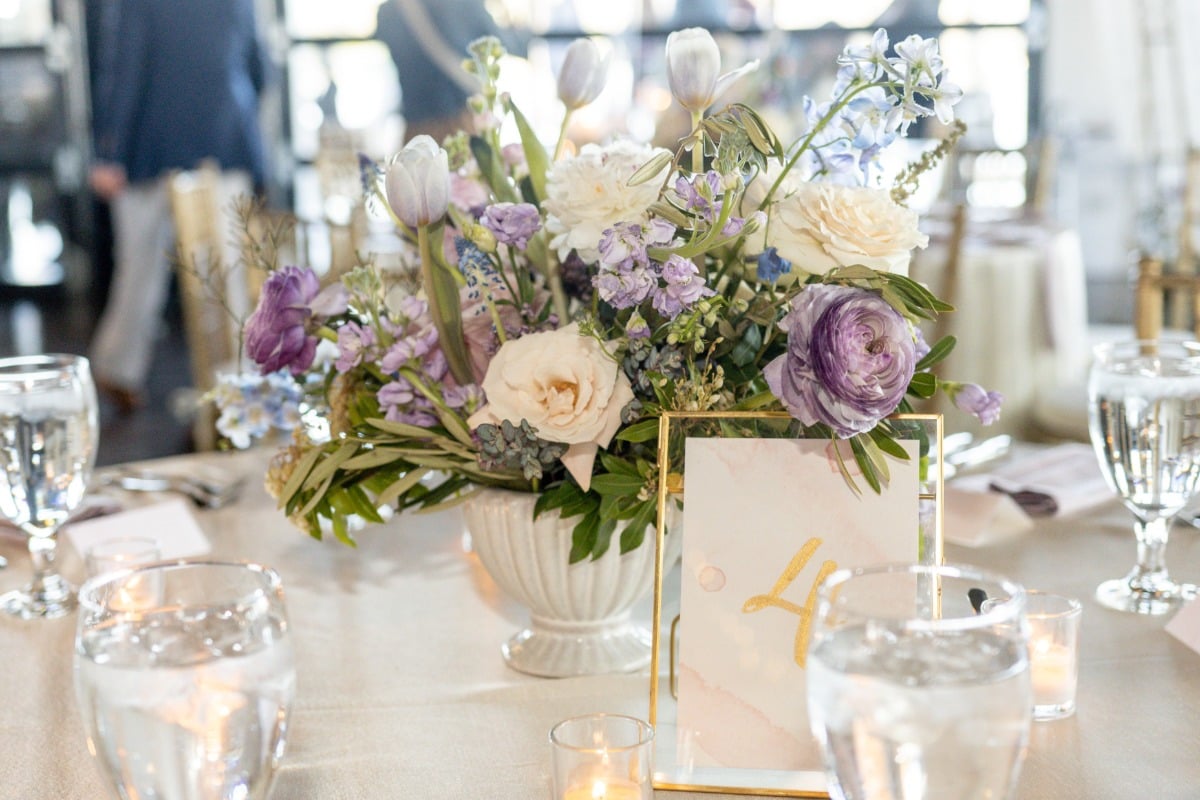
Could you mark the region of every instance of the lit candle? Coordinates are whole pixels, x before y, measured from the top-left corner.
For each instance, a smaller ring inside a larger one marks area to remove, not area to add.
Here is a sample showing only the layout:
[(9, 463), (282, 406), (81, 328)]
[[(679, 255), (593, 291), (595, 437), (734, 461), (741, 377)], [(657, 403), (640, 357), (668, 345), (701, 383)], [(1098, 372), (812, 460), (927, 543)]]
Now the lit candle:
[(597, 778), (588, 783), (573, 786), (567, 789), (561, 800), (644, 800), (642, 789), (636, 784), (625, 780), (608, 778)]
[(1070, 704), (1075, 695), (1076, 672), (1074, 662), (1074, 654), (1071, 649), (1063, 645), (1055, 644), (1050, 638), (1035, 638), (1030, 644), (1031, 676), (1035, 706), (1056, 706)]

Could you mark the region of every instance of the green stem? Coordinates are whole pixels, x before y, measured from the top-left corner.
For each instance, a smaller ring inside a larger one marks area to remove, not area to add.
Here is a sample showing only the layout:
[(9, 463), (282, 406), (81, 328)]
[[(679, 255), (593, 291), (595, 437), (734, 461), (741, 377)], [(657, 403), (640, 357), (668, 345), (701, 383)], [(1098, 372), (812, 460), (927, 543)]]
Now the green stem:
[(555, 310), (559, 318), (559, 325), (566, 325), (569, 320), (569, 310), (568, 301), (562, 281), (561, 274), (561, 268), (556, 255), (552, 254), (547, 258), (546, 271), (547, 282)]
[(566, 135), (569, 123), (573, 113), (573, 109), (567, 109), (564, 114), (554, 151), (553, 161), (557, 161), (562, 155), (566, 140)]
[(421, 262), (422, 279), (441, 346), (449, 367), (456, 380), (462, 385), (473, 383), (474, 379), (466, 351), (456, 282), (449, 271), (435, 263), (430, 241), (428, 226), (422, 225), (418, 227), (418, 244)]
[(766, 208), (787, 175), (798, 161), (800, 156), (806, 151), (817, 134), (858, 94), (867, 89), (880, 84), (874, 83), (864, 83), (848, 92), (837, 102), (832, 104), (828, 112), (818, 121), (804, 138), (798, 148), (786, 161), (783, 169), (770, 188), (759, 207), (759, 211)]

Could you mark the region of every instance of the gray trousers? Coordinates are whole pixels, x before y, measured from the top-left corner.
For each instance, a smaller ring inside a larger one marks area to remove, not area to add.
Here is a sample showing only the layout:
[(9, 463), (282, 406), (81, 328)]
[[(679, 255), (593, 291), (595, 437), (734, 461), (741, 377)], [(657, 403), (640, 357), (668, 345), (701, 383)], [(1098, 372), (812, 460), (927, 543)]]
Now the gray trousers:
[[(174, 228), (171, 215), (168, 177), (129, 186), (112, 202), (115, 249), (115, 272), (109, 296), (90, 348), (89, 358), (96, 379), (121, 388), (138, 391), (144, 388), (151, 363), (175, 256)], [(235, 265), (241, 257), (234, 242), (233, 221), (229, 213), (236, 195), (249, 195), (251, 188), (249, 176), (242, 172), (225, 172), (221, 177), (219, 208), (215, 210), (221, 220), (220, 230), (226, 231), (222, 244), (226, 264)], [(246, 300), (243, 277), (237, 285), (228, 285), (225, 300), (239, 317), (244, 316)]]

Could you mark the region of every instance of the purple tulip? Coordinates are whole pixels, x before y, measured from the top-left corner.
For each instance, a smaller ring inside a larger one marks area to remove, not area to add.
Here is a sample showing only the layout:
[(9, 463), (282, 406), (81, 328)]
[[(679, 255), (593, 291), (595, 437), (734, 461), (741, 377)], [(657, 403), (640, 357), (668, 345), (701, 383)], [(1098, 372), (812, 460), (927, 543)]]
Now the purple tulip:
[(787, 352), (770, 362), (763, 370), (769, 388), (791, 414), (806, 426), (823, 423), (842, 439), (870, 430), (884, 417), (894, 412), (905, 394), (916, 363), (913, 335), (907, 321), (881, 297), (865, 289), (819, 284), (808, 287), (792, 301), (792, 309), (778, 325), (789, 334)]
[(289, 266), (273, 273), (264, 284), (258, 305), (247, 322), (246, 331), (246, 351), (265, 375), (286, 368), (294, 375), (300, 375), (312, 364), (317, 344), (317, 337), (309, 335), (307, 328), (313, 313), (310, 305), (318, 296), (320, 289), (318, 278), (311, 269)]
[(960, 386), (952, 392), (952, 398), (956, 407), (977, 417), (982, 424), (991, 425), (999, 419), (1004, 396), (998, 392), (986, 390), (977, 384), (967, 383)]

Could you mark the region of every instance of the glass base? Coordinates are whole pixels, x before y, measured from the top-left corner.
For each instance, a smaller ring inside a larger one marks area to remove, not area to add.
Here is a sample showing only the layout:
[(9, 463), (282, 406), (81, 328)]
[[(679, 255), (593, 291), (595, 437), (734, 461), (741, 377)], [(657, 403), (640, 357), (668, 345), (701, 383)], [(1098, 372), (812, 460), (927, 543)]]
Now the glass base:
[(1197, 595), (1197, 587), (1193, 584), (1180, 584), (1169, 581), (1157, 581), (1152, 588), (1135, 587), (1128, 578), (1107, 580), (1096, 589), (1095, 599), (1103, 606), (1116, 610), (1148, 615), (1162, 615), (1170, 613)]
[(1071, 716), (1075, 713), (1076, 707), (1074, 699), (1060, 704), (1034, 705), (1032, 717), (1033, 721), (1048, 721), (1066, 718)]
[(77, 605), (74, 588), (66, 581), (57, 575), (45, 581), (41, 591), (33, 592), (31, 587), (10, 591), (0, 596), (0, 612), (23, 619), (56, 618), (65, 616), (73, 612)]

